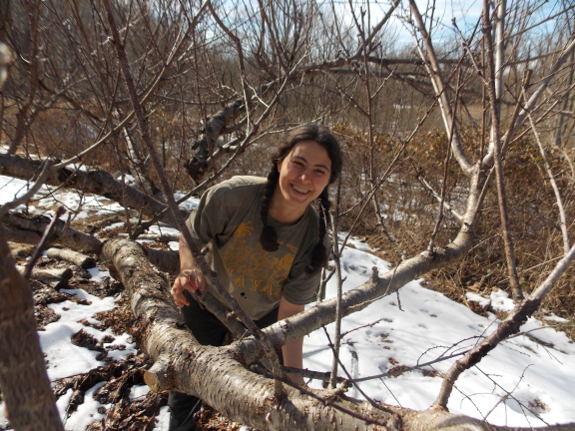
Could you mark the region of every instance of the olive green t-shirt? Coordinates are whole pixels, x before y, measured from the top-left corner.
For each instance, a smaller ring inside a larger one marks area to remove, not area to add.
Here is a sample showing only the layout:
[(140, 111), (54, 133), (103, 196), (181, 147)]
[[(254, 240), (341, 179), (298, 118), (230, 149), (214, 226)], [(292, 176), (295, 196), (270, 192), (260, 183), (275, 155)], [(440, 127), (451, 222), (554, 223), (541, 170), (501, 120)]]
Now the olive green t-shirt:
[(268, 223), (277, 231), (279, 247), (274, 253), (263, 250), (259, 240), (262, 224), (260, 215), (265, 178), (250, 176), (236, 176), (207, 190), (187, 221), (187, 225), (198, 246), (208, 248), (207, 260), (223, 284), (238, 302), (244, 311), (254, 320), (260, 319), (277, 306), (282, 296), (293, 304), (302, 305), (313, 301), (320, 281), (320, 275), (309, 276), (304, 269), (310, 264), (312, 252), (318, 241), (318, 214), (310, 205), (300, 220), (293, 224), (283, 225), (269, 218)]

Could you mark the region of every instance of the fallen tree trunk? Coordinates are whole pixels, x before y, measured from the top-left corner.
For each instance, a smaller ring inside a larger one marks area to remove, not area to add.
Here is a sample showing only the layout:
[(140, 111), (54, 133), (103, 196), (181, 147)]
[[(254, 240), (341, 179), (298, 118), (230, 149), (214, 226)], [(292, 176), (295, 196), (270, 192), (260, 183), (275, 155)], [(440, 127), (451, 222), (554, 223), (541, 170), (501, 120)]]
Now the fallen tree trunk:
[[(13, 213), (9, 213), (2, 216), (0, 219), (6, 239), (10, 241), (31, 244), (38, 244), (51, 219), (45, 216), (25, 216), (21, 214)], [(100, 240), (96, 238), (66, 226), (62, 220), (56, 220), (54, 229), (48, 240), (48, 244), (56, 244), (86, 253), (98, 253), (102, 244)]]
[[(321, 391), (300, 391), (288, 387), (288, 396), (282, 399), (274, 398), (274, 381), (249, 371), (238, 359), (237, 352), (244, 352), (243, 342), (223, 347), (202, 346), (197, 343), (189, 331), (183, 330), (182, 320), (171, 298), (167, 281), (148, 261), (140, 246), (129, 241), (116, 239), (107, 241), (102, 248), (102, 258), (112, 263), (118, 272), (129, 296), (136, 319), (135, 334), (139, 347), (155, 362), (144, 378), (153, 390), (173, 389), (201, 397), (205, 402), (232, 419), (250, 425), (262, 431), (291, 429), (306, 430), (383, 430), (408, 431), (441, 429), (448, 430), (509, 430), (518, 428), (493, 427), (486, 423), (466, 416), (454, 415), (440, 409), (429, 410), (420, 412), (393, 406), (383, 405), (377, 408), (368, 403), (342, 396), (333, 398), (322, 395)], [(285, 328), (290, 324), (281, 321), (267, 331), (268, 336)], [(575, 424), (545, 428), (551, 430), (575, 430)], [(304, 320), (309, 311), (289, 320)], [(312, 308), (312, 315), (322, 308), (321, 304)], [(379, 294), (382, 296), (398, 289), (391, 289)], [(246, 345), (254, 346), (253, 341), (248, 341)], [(275, 340), (287, 338), (276, 335)]]
[[(85, 193), (92, 193), (104, 196), (117, 202), (127, 208), (132, 208), (142, 212), (146, 216), (151, 217), (163, 212), (165, 213), (158, 219), (172, 226), (177, 226), (171, 211), (166, 211), (167, 205), (115, 179), (109, 173), (101, 171), (94, 171), (74, 170), (66, 168), (55, 168), (48, 165), (45, 183), (50, 185), (59, 186), (81, 190)], [(26, 159), (18, 156), (2, 154), (0, 158), (0, 174), (26, 180), (32, 180), (41, 170), (42, 161)], [(183, 217), (187, 219), (187, 212), (182, 210)]]
[(167, 251), (149, 248), (144, 243), (142, 246), (148, 258), (152, 264), (162, 271), (169, 273), (167, 274), (175, 275), (180, 272), (180, 266), (179, 253), (176, 251)]
[(51, 248), (46, 251), (47, 257), (55, 259), (64, 260), (68, 262), (72, 263), (84, 269), (94, 268), (96, 265), (96, 261), (94, 258), (72, 250), (68, 249)]
[[(68, 287), (68, 281), (73, 277), (73, 271), (69, 268), (39, 268), (33, 267), (30, 278), (34, 279), (53, 286), (55, 290), (59, 290)], [(20, 274), (24, 275), (26, 271), (26, 267), (22, 266), (16, 266)]]

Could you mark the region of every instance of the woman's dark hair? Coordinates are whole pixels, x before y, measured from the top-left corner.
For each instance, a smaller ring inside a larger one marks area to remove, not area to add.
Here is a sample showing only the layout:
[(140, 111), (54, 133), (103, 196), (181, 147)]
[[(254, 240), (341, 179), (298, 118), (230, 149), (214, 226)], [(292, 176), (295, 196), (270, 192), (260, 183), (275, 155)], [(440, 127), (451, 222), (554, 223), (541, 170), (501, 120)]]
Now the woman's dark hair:
[[(272, 252), (278, 250), (277, 234), (274, 228), (268, 225), (267, 221), (270, 203), (279, 180), (278, 164), (285, 159), (296, 144), (303, 141), (313, 140), (325, 148), (331, 161), (331, 172), (329, 184), (335, 183), (340, 173), (342, 165), (342, 156), (339, 143), (328, 128), (314, 124), (307, 124), (298, 127), (291, 131), (287, 137), (284, 144), (273, 159), (272, 168), (267, 177), (267, 181), (265, 184), (262, 203), (261, 216), (263, 227), (260, 237), (260, 242), (264, 250)], [(318, 273), (327, 262), (329, 256), (324, 244), (324, 239), (326, 232), (326, 219), (328, 219), (331, 205), (329, 198), (328, 185), (319, 196), (320, 217), (318, 242), (315, 247), (310, 265), (306, 269), (306, 273), (310, 275)]]

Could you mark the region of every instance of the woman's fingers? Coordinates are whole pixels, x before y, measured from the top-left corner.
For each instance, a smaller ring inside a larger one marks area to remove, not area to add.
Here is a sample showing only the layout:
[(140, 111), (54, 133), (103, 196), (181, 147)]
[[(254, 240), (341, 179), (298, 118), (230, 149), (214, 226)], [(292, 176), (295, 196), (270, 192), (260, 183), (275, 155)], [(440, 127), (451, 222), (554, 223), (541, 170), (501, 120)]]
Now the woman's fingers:
[(189, 305), (188, 301), (185, 297), (183, 293), (185, 286), (187, 282), (185, 277), (179, 275), (175, 280), (171, 292), (173, 298), (176, 304), (180, 308)]
[(190, 270), (184, 270), (175, 279), (171, 292), (177, 306), (181, 308), (190, 304), (184, 295), (184, 289), (193, 292), (198, 290), (203, 291), (205, 287), (205, 278), (202, 272), (195, 269)]
[(185, 287), (186, 289), (194, 291), (198, 289), (203, 291), (205, 287), (205, 279), (204, 274), (200, 271), (196, 269), (186, 270), (182, 271), (180, 275), (187, 278), (187, 282)]

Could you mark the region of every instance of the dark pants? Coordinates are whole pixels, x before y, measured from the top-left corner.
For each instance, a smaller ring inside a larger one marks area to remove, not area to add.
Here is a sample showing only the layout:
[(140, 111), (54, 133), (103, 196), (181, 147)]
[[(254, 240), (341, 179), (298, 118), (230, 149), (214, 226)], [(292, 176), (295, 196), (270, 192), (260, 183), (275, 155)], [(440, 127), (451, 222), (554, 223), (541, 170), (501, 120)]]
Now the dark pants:
[[(228, 330), (214, 315), (205, 309), (201, 308), (197, 302), (186, 292), (183, 292), (191, 305), (182, 308), (182, 313), (185, 323), (199, 343), (204, 345), (219, 346), (224, 344)], [(170, 407), (170, 418), (169, 431), (192, 431), (196, 429), (195, 422), (193, 416), (201, 406), (201, 401), (199, 398), (182, 393), (172, 391), (169, 394), (168, 404)], [(277, 307), (261, 319), (254, 322), (259, 328), (263, 328), (277, 322), (277, 314), (278, 312)]]

